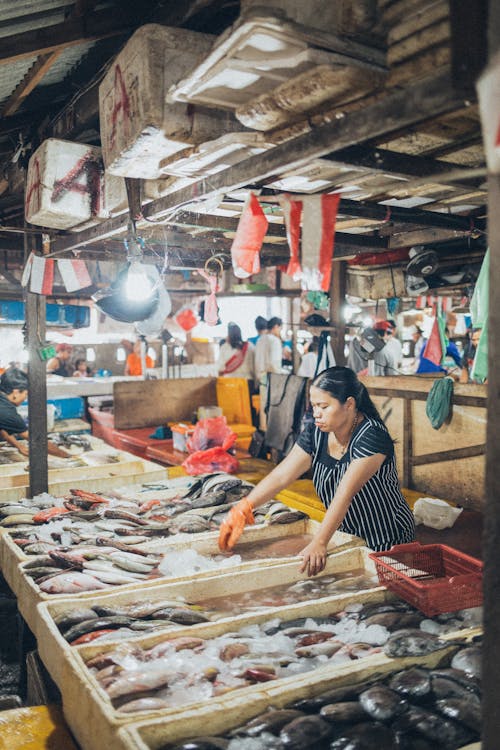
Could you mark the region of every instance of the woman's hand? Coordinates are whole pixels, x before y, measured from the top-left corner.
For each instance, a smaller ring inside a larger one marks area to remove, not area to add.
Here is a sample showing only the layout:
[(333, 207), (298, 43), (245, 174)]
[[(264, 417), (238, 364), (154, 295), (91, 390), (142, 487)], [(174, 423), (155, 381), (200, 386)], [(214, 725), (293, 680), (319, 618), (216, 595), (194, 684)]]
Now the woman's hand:
[(308, 571), (307, 572), (308, 577), (313, 576), (319, 573), (325, 568), (327, 557), (327, 545), (322, 541), (313, 539), (299, 554), (303, 559), (303, 561), (300, 567), (300, 572)]

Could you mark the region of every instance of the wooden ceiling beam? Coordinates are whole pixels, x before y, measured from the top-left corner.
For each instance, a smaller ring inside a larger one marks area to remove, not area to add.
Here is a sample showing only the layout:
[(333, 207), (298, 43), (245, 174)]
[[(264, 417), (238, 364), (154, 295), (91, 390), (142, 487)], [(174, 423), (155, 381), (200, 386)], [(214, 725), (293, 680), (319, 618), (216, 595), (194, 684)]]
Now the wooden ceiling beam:
[(56, 51), (40, 55), (15, 89), (4, 105), (0, 114), (0, 118), (8, 117), (14, 114), (20, 107), (25, 99), (41, 81), (50, 68), (61, 54), (62, 49)]
[(117, 14), (116, 9), (107, 9), (93, 12), (87, 17), (72, 16), (64, 22), (2, 38), (0, 49), (0, 64), (5, 64), (27, 57), (35, 56), (57, 51), (76, 45), (120, 35), (135, 28), (140, 22), (139, 14), (126, 9)]

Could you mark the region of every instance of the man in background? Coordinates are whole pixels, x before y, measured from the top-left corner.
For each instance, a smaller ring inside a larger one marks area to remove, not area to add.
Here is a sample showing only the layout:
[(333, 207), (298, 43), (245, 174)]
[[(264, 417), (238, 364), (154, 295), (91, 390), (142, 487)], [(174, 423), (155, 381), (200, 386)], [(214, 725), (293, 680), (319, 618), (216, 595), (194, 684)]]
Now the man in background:
[(396, 322), (392, 319), (388, 319), (387, 322), (392, 326), (392, 330), (388, 331), (389, 335), (385, 343), (385, 348), (392, 358), (397, 369), (400, 370), (402, 366), (403, 355), (402, 352), (402, 345), (397, 335), (397, 329)]
[(72, 345), (65, 343), (60, 343), (55, 346), (56, 352), (56, 356), (47, 361), (47, 374), (58, 375), (64, 377), (71, 377), (73, 369), (70, 365), (69, 361), (71, 357), (72, 349)]

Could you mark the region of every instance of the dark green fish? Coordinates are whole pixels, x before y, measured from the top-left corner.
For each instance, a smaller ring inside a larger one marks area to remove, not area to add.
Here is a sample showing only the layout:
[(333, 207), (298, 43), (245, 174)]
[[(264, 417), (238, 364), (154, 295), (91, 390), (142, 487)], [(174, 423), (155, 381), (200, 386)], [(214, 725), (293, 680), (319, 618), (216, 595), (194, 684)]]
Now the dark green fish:
[(431, 687), (430, 674), (429, 670), (417, 667), (415, 667), (399, 672), (392, 677), (389, 683), (389, 687), (405, 697), (420, 698), (430, 693)]
[(360, 695), (359, 702), (368, 715), (373, 719), (380, 721), (387, 721), (392, 719), (405, 711), (407, 707), (407, 703), (398, 693), (383, 685), (374, 685)]
[(279, 734), (282, 728), (293, 720), (304, 716), (303, 712), (291, 709), (271, 709), (258, 716), (245, 725), (238, 733), (247, 735), (251, 737), (257, 737), (263, 732), (267, 732), (275, 735)]
[(333, 735), (333, 729), (331, 724), (318, 716), (304, 716), (293, 720), (282, 728), (279, 736), (283, 745), (286, 750), (303, 750)]

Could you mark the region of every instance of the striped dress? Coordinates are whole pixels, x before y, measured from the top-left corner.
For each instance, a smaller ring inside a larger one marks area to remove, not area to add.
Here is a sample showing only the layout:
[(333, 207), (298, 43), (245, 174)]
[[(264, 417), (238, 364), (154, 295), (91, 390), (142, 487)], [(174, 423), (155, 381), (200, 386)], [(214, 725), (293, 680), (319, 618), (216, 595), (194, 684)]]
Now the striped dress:
[(380, 468), (353, 498), (343, 521), (339, 527), (341, 531), (363, 538), (369, 548), (375, 551), (381, 551), (389, 549), (394, 545), (413, 541), (415, 537), (415, 527), (413, 515), (401, 492), (396, 467), (393, 443), (385, 426), (381, 421), (371, 418), (365, 418), (358, 426), (351, 437), (346, 453), (340, 460), (328, 455), (328, 433), (320, 430), (312, 423), (307, 423), (296, 443), (312, 457), (313, 482), (317, 493), (326, 508), (330, 506), (338, 486), (352, 460), (369, 456), (379, 453), (385, 454), (386, 458)]

